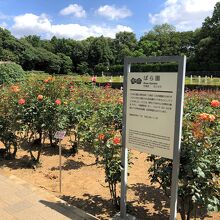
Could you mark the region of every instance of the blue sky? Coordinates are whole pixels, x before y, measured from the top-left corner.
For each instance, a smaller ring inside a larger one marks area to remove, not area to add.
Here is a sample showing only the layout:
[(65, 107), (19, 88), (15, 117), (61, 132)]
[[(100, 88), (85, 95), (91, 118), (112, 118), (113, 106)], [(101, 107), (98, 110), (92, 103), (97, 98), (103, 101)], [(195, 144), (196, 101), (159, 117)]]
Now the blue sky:
[(35, 34), (48, 39), (55, 35), (59, 37), (71, 38), (79, 40), (84, 39), (90, 36), (98, 36), (102, 35), (114, 38), (115, 34), (120, 31), (133, 31), (138, 38), (148, 31), (152, 29), (154, 25), (167, 22), (175, 26), (177, 30), (183, 31), (188, 30), (193, 30), (201, 25), (204, 20), (204, 18), (211, 15), (215, 4), (218, 0), (126, 0), (75, 0), (0, 0), (0, 26), (8, 29), (17, 37), (21, 37), (25, 35)]

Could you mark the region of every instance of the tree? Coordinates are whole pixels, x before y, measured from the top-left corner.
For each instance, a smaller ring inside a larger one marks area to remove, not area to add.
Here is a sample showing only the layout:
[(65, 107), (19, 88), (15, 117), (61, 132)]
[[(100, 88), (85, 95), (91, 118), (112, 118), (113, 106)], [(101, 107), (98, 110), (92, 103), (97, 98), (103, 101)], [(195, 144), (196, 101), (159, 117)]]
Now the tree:
[(203, 66), (203, 67), (208, 69), (212, 69), (212, 66), (219, 64), (216, 69), (213, 70), (218, 70), (220, 61), (220, 31), (220, 2), (217, 2), (214, 9), (213, 13), (211, 17), (207, 17), (203, 23), (201, 30), (197, 33), (198, 44), (196, 45), (195, 52), (194, 62), (198, 63), (198, 64)]
[[(150, 52), (156, 55), (175, 55), (179, 52), (177, 52), (179, 43), (179, 41), (178, 37), (176, 33), (175, 27), (166, 23), (165, 24), (159, 25), (154, 26), (152, 30), (145, 34), (144, 39), (143, 37), (142, 40), (143, 43), (143, 39), (148, 45), (147, 46), (151, 48)], [(156, 51), (153, 52), (152, 49)]]
[(30, 35), (23, 38), (25, 39), (25, 40), (34, 47), (40, 47), (41, 45), (41, 41), (40, 36), (34, 35)]
[(17, 55), (11, 51), (6, 49), (3, 49), (3, 47), (0, 51), (0, 60), (5, 61), (19, 62), (18, 61), (19, 59)]
[(60, 74), (67, 74), (71, 72), (72, 68), (72, 61), (69, 56), (64, 55), (66, 54), (61, 53), (57, 53), (57, 54), (59, 57), (61, 61), (60, 72)]
[(101, 37), (95, 38), (91, 43), (89, 50), (88, 58), (88, 62), (91, 68), (94, 68), (96, 65), (101, 64), (106, 65), (104, 66), (109, 67), (110, 63), (112, 63), (113, 57), (113, 55), (109, 45), (107, 39), (102, 36)]
[(28, 43), (26, 39), (20, 39), (20, 43), (23, 45), (23, 49), (19, 55), (19, 62), (25, 70), (31, 70), (36, 69), (36, 65), (40, 62), (40, 56), (38, 52), (38, 48), (34, 48), (30, 43)]
[(8, 30), (1, 28), (0, 29), (0, 46), (1, 48), (0, 53), (1, 59), (5, 60), (12, 59), (12, 61), (18, 62), (18, 57), (22, 50), (22, 46), (18, 40), (13, 36), (11, 34)]
[(61, 38), (63, 39), (56, 38), (55, 36), (50, 40), (52, 41), (50, 41), (53, 47), (53, 49), (54, 50), (50, 51), (56, 54), (57, 53), (62, 53), (68, 56), (70, 56), (72, 51), (70, 50), (72, 50), (71, 45), (72, 40)]
[(131, 32), (120, 32), (116, 34), (116, 37), (113, 42), (113, 48), (112, 48), (116, 64), (123, 64), (124, 58), (126, 56), (131, 56), (133, 52), (134, 52), (137, 47), (137, 40), (135, 34)]
[(73, 64), (73, 71), (77, 72), (78, 70), (78, 65), (82, 63), (83, 62), (88, 62), (88, 57), (89, 45), (88, 41), (72, 41), (71, 44), (71, 54), (70, 56), (72, 60)]
[(161, 52), (159, 48), (159, 42), (154, 40), (148, 40), (146, 36), (145, 36), (141, 38), (138, 44), (139, 51), (140, 50), (142, 50), (144, 55), (149, 56), (157, 56), (161, 55)]

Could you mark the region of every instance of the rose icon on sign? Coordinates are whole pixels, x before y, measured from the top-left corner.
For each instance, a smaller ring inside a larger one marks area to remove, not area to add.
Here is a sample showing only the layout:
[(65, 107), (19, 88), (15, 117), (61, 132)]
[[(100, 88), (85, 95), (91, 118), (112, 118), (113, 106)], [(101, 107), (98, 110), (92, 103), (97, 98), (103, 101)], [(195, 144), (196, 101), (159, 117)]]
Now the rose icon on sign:
[(137, 84), (141, 84), (142, 80), (143, 79), (138, 78), (136, 81)]
[(141, 84), (142, 83), (142, 79), (140, 78), (134, 79), (136, 78), (132, 78), (131, 80), (131, 84), (136, 84), (134, 83)]

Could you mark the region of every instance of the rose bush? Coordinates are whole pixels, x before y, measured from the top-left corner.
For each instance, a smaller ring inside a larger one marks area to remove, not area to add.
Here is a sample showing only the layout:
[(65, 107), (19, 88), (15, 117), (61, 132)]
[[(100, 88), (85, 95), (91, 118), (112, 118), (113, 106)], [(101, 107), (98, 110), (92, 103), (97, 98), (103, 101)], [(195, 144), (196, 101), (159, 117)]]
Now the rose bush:
[[(0, 139), (5, 146), (8, 158), (14, 158), (16, 154), (17, 148), (21, 139), (26, 140), (30, 154), (32, 162), (37, 163), (39, 162), (42, 149), (47, 138), (52, 146), (56, 146), (56, 140), (54, 140), (54, 133), (59, 130), (66, 130), (69, 140), (72, 145), (72, 153), (76, 153), (78, 148), (80, 147), (96, 155), (96, 162), (102, 165), (105, 170), (105, 178), (110, 190), (113, 204), (118, 206), (117, 185), (121, 180), (121, 144), (122, 122), (122, 109), (123, 103), (121, 91), (112, 89), (108, 85), (102, 88), (98, 88), (92, 84), (78, 83), (71, 82), (64, 77), (58, 78), (48, 77), (45, 79), (36, 79), (30, 78), (19, 84), (0, 86)], [(189, 218), (193, 209), (196, 214), (196, 209), (204, 210), (204, 212), (219, 209), (219, 185), (220, 159), (219, 155), (220, 131), (220, 92), (199, 92), (190, 92), (186, 93), (184, 108), (182, 146), (180, 165), (179, 186), (179, 210), (183, 219)], [(169, 197), (170, 192), (172, 165), (172, 160), (151, 156), (149, 158), (152, 162), (152, 166), (149, 171), (153, 182), (158, 182)], [(37, 156), (33, 155), (37, 149)]]
[[(218, 211), (220, 207), (220, 184), (219, 180), (220, 174), (220, 120), (220, 110), (219, 103), (220, 93), (200, 92), (186, 92), (184, 107), (183, 128), (181, 148), (180, 168), (179, 179), (179, 197), (178, 204), (180, 213), (183, 220), (190, 219), (193, 210), (195, 218), (197, 214), (197, 209), (199, 209), (202, 216), (208, 211)], [(159, 183), (162, 188), (168, 196), (170, 196), (170, 192), (172, 168), (172, 161), (167, 159), (153, 156), (148, 157), (153, 163), (149, 170), (152, 180), (150, 181)]]

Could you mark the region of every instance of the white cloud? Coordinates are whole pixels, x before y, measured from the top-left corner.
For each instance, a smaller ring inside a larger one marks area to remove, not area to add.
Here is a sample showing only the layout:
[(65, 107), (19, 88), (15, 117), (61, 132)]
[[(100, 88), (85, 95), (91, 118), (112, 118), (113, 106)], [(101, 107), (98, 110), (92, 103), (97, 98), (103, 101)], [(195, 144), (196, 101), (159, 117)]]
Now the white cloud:
[(46, 33), (50, 33), (52, 28), (51, 22), (47, 16), (48, 15), (42, 14), (39, 16), (36, 15), (31, 13), (25, 13), (27, 14), (16, 16), (14, 18), (14, 24), (12, 27), (12, 31), (16, 36), (20, 37), (26, 35), (42, 34), (45, 36), (48, 34)]
[(60, 11), (60, 14), (65, 16), (66, 15), (74, 15), (74, 16), (79, 18), (86, 17), (86, 12), (81, 5), (75, 4), (70, 4), (69, 6), (65, 8)]
[(220, 0), (170, 0), (166, 0), (164, 7), (159, 13), (155, 14), (149, 14), (150, 23), (155, 24), (169, 23), (175, 25), (177, 29), (178, 30), (182, 31), (185, 30), (192, 30), (196, 28), (201, 27), (202, 23), (206, 17), (211, 15), (213, 11), (215, 4)]
[(102, 35), (108, 37), (114, 38), (116, 33), (120, 32), (121, 31), (125, 31), (132, 32), (132, 30), (131, 28), (126, 26), (118, 25), (115, 27), (99, 26), (95, 25), (89, 26), (82, 26), (78, 24), (65, 24), (67, 25), (62, 24), (60, 25), (53, 25), (52, 28), (52, 35), (54, 35), (58, 37), (71, 38), (80, 40), (92, 36), (100, 36)]
[(70, 38), (78, 40), (86, 39), (87, 37), (94, 36), (100, 36), (102, 35), (108, 37), (114, 38), (116, 33), (121, 31), (125, 31), (132, 32), (132, 30), (129, 26), (117, 25), (113, 27), (93, 25), (89, 26), (85, 26), (77, 24), (52, 24), (52, 22), (44, 13), (39, 16), (32, 14), (25, 14), (23, 15), (19, 15), (14, 18), (14, 24), (11, 29), (13, 34), (18, 37), (21, 37), (27, 35), (32, 35), (34, 34), (42, 36), (44, 38), (50, 39), (54, 35), (58, 37)]
[(96, 12), (100, 15), (105, 17), (111, 20), (123, 19), (124, 18), (128, 17), (132, 15), (132, 12), (124, 6), (125, 7), (117, 8), (113, 5), (112, 6), (108, 5), (103, 5), (105, 6), (100, 6)]

